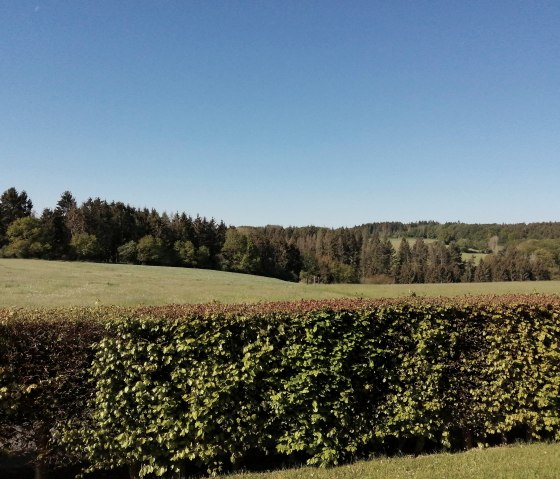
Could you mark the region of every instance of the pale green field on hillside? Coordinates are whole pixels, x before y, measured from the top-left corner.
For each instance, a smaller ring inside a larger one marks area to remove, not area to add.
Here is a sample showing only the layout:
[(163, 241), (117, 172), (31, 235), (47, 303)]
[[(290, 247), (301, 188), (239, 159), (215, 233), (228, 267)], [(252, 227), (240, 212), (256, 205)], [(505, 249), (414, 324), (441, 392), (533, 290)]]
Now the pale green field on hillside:
[(485, 259), (486, 257), (490, 256), (489, 254), (481, 253), (462, 253), (462, 258), (464, 262), (468, 261), (472, 258), (477, 266), (481, 259)]
[(302, 468), (264, 473), (240, 474), (222, 477), (222, 479), (377, 479), (472, 479), (560, 479), (560, 443), (546, 444), (516, 445), (509, 447), (498, 447), (487, 449), (474, 449), (464, 453), (452, 454), (445, 453), (415, 457), (383, 458), (357, 462), (353, 464), (329, 469)]
[(0, 307), (39, 307), (113, 305), (153, 305), (158, 304), (219, 302), (229, 303), (353, 297), (373, 298), (409, 296), (414, 293), (419, 296), (449, 296), (485, 294), (526, 293), (560, 293), (560, 281), (454, 284), (380, 285), (308, 285), (255, 276), (217, 271), (179, 268), (13, 259), (0, 259)]
[[(469, 261), (471, 258), (474, 259), (475, 264), (479, 264), (480, 260), (485, 258), (490, 255), (483, 253), (463, 253), (461, 254), (463, 261)], [(388, 238), (396, 252), (398, 251), (402, 238)], [(409, 243), (411, 247), (415, 244), (416, 238), (406, 238)], [(433, 243), (437, 241), (436, 239), (423, 239), (425, 244), (429, 244)]]

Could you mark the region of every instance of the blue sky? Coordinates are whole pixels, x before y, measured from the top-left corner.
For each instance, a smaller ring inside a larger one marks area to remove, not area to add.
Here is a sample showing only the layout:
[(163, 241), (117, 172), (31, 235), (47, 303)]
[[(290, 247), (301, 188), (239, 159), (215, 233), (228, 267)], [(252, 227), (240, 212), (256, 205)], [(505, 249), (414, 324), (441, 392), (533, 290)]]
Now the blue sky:
[(420, 221), (506, 222), (560, 221), (560, 1), (286, 1), (2, 0), (0, 12), (0, 188), (26, 190), (38, 211), (55, 205), (63, 191), (70, 190), (80, 202), (94, 196), (169, 212), (179, 211), (213, 217), (234, 225), (299, 225), (348, 226), (381, 220)]

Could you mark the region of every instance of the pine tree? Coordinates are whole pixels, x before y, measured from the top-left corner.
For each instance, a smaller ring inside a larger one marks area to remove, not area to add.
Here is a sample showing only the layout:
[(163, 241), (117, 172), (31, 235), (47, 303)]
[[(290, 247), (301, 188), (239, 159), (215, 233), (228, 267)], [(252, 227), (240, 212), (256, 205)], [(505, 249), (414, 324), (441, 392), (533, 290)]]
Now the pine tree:
[(393, 274), (396, 282), (398, 283), (407, 284), (412, 282), (414, 278), (412, 267), (412, 252), (409, 244), (406, 238), (402, 238), (395, 257), (395, 261), (393, 265)]
[(426, 276), (426, 269), (428, 258), (428, 248), (426, 244), (422, 238), (418, 238), (415, 242), (412, 249), (412, 271), (415, 284), (416, 283), (424, 283)]
[(481, 258), (476, 268), (474, 276), (474, 282), (489, 282), (493, 280), (492, 275), (492, 269), (490, 264)]

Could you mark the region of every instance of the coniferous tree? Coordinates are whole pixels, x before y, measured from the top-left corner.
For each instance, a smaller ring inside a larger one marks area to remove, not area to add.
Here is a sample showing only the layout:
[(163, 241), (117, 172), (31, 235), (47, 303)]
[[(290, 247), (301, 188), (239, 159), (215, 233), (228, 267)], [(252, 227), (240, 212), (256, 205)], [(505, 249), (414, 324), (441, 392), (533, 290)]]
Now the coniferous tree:
[(77, 206), (74, 198), (69, 191), (64, 191), (54, 210), (49, 209), (45, 209), (42, 214), (41, 219), (45, 236), (50, 246), (50, 257), (66, 259), (70, 258), (70, 243), (72, 235), (68, 223), (68, 216), (71, 210), (75, 210)]
[(370, 238), (363, 240), (360, 261), (361, 278), (379, 278), (382, 276), (388, 277), (390, 275), (394, 252), (394, 250), (389, 240), (381, 240), (377, 234), (373, 234)]
[(474, 276), (474, 282), (488, 282), (492, 281), (492, 269), (491, 264), (489, 264), (481, 258), (476, 268)]
[(456, 242), (452, 241), (448, 247), (449, 257), (449, 261), (448, 282), (460, 282), (464, 269), (464, 263), (462, 258), (462, 254)]
[(475, 275), (477, 267), (476, 266), (475, 261), (473, 257), (472, 256), (469, 260), (464, 263), (464, 268), (463, 273), (461, 278), (461, 282), (471, 282), (475, 281)]
[(428, 263), (428, 247), (422, 238), (417, 238), (413, 246), (412, 251), (412, 266), (413, 282), (418, 283), (425, 283), (427, 261)]
[(397, 283), (407, 284), (412, 283), (414, 279), (414, 275), (411, 262), (412, 262), (412, 251), (406, 238), (402, 238), (395, 257), (395, 262), (393, 266), (393, 274)]

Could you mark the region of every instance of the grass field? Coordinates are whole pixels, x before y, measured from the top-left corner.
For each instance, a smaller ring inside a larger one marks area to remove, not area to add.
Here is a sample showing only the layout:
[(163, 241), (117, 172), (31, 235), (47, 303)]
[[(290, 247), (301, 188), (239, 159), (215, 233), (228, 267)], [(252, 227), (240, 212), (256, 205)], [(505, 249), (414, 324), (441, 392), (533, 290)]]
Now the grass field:
[(410, 478), (419, 479), (554, 479), (560, 478), (560, 443), (554, 444), (536, 444), (484, 449), (474, 449), (460, 454), (449, 454), (445, 453), (415, 457), (391, 458), (380, 458), (367, 461), (361, 461), (350, 465), (327, 469), (302, 468), (264, 473), (240, 474), (222, 477), (222, 479), (353, 479), (406, 479)]
[(75, 305), (92, 306), (98, 304), (126, 305), (219, 302), (227, 303), (353, 297), (374, 298), (407, 296), (413, 293), (419, 296), (453, 296), (469, 294), (544, 293), (560, 293), (560, 281), (451, 284), (381, 285), (309, 285), (292, 283), (269, 278), (217, 271), (177, 268), (13, 259), (0, 259), (0, 307), (50, 307)]
[(485, 259), (486, 257), (490, 256), (490, 254), (480, 253), (462, 253), (461, 256), (462, 256), (462, 260), (466, 262), (472, 259), (473, 259), (476, 265), (478, 265), (479, 264), (481, 259)]

